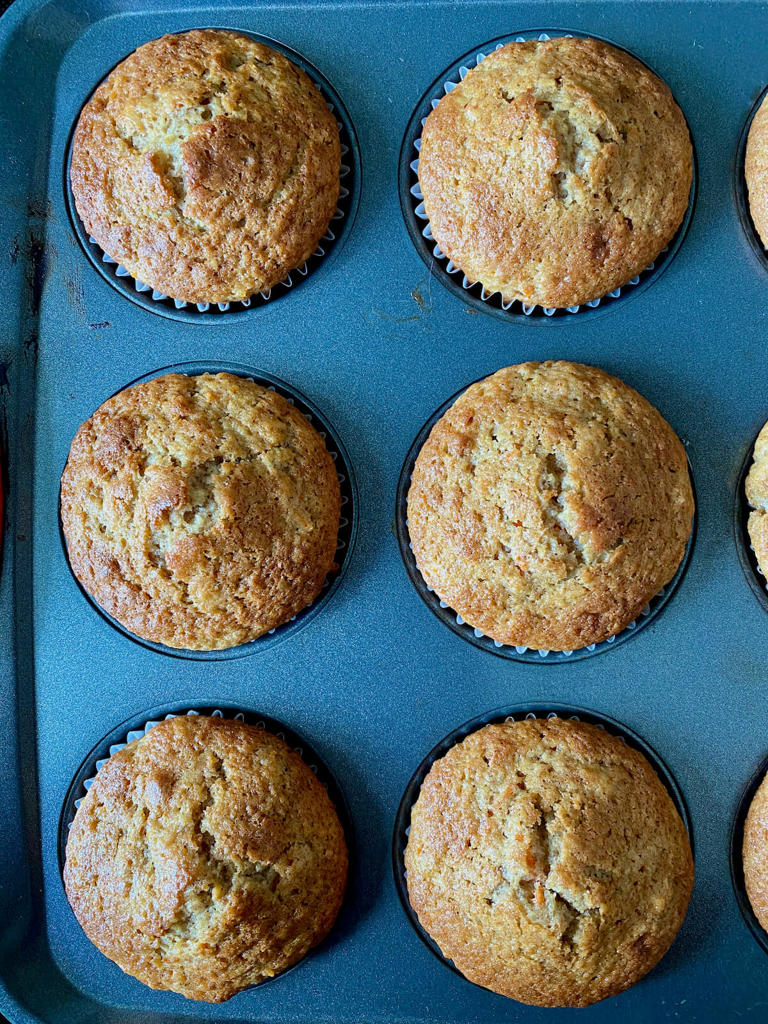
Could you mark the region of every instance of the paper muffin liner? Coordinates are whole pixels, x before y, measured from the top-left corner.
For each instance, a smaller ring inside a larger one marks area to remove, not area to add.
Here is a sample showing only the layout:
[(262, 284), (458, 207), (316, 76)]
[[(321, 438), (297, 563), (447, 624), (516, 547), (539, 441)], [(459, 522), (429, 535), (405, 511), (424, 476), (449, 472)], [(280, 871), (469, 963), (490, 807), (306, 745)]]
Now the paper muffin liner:
[[(354, 848), (351, 816), (343, 793), (330, 770), (306, 738), (277, 719), (255, 712), (222, 704), (215, 706), (192, 706), (183, 704), (157, 707), (124, 722), (109, 733), (89, 752), (72, 779), (64, 799), (59, 821), (58, 838), (58, 857), (60, 874), (63, 880), (67, 840), (77, 811), (99, 772), (111, 757), (130, 743), (146, 735), (160, 722), (182, 716), (196, 717), (201, 715), (244, 722), (266, 731), (285, 741), (303, 760), (325, 788), (333, 804), (343, 828), (350, 864), (347, 887), (338, 916), (331, 930), (336, 931), (340, 926), (347, 907), (352, 884), (351, 872)], [(291, 966), (270, 978), (266, 978), (250, 988), (260, 988), (268, 982), (284, 976), (304, 963), (317, 947), (312, 947), (304, 957)]]
[(138, 636), (107, 612), (87, 591), (72, 570), (60, 515), (59, 519), (60, 537), (66, 563), (79, 590), (98, 614), (121, 634), (141, 646), (172, 657), (193, 660), (229, 660), (253, 654), (265, 649), (297, 632), (321, 611), (338, 588), (350, 561), (356, 540), (358, 527), (358, 502), (356, 481), (348, 454), (338, 434), (318, 408), (300, 392), (279, 378), (268, 373), (235, 363), (196, 361), (170, 365), (142, 376), (119, 388), (111, 397), (138, 384), (167, 374), (178, 373), (192, 376), (208, 373), (227, 372), (254, 382), (281, 395), (305, 417), (322, 438), (335, 465), (341, 493), (341, 507), (335, 559), (337, 568), (328, 574), (317, 597), (293, 617), (253, 640), (232, 647), (214, 650), (192, 650), (170, 647)]
[(406, 571), (418, 594), (436, 617), (456, 634), (479, 648), (510, 660), (540, 664), (556, 664), (576, 661), (605, 652), (619, 646), (652, 622), (670, 600), (686, 572), (694, 545), (697, 530), (698, 512), (692, 468), (688, 460), (689, 475), (694, 495), (694, 512), (690, 534), (683, 557), (672, 579), (660, 589), (632, 622), (622, 631), (604, 641), (573, 650), (559, 651), (532, 648), (520, 645), (506, 645), (486, 635), (479, 629), (470, 625), (427, 584), (420, 571), (413, 553), (407, 518), (407, 499), (415, 462), (434, 425), (472, 384), (458, 391), (438, 408), (420, 430), (404, 461), (397, 486), (395, 524), (399, 548)]
[(424, 780), (435, 762), (468, 736), (487, 725), (529, 719), (547, 719), (560, 718), (595, 725), (621, 740), (646, 758), (667, 790), (686, 829), (693, 853), (694, 847), (692, 822), (682, 791), (670, 769), (652, 747), (635, 732), (616, 720), (593, 710), (556, 703), (526, 703), (503, 707), (476, 716), (455, 729), (438, 742), (420, 763), (407, 784), (396, 813), (392, 842), (392, 866), (395, 885), (404, 912), (415, 932), (429, 950), (446, 966), (469, 983), (473, 984), (440, 949), (438, 945), (421, 924), (409, 898), (404, 857), (410, 831), (411, 811), (418, 797)]
[(733, 816), (729, 840), (729, 861), (731, 877), (734, 893), (741, 915), (759, 946), (768, 954), (768, 933), (763, 929), (754, 912), (747, 893), (744, 875), (742, 850), (743, 846), (745, 821), (753, 799), (759, 787), (768, 773), (768, 757), (766, 755), (754, 772), (741, 794)]
[(400, 154), (401, 205), (407, 228), (416, 248), (431, 272), (436, 270), (444, 283), (465, 302), (472, 302), (476, 307), (505, 316), (536, 322), (566, 319), (570, 316), (608, 306), (621, 297), (656, 279), (671, 261), (687, 233), (694, 206), (697, 180), (695, 152), (693, 158), (691, 191), (687, 211), (672, 240), (645, 269), (620, 286), (586, 303), (564, 307), (546, 307), (517, 300), (506, 302), (498, 291), (490, 292), (479, 282), (471, 282), (460, 268), (442, 252), (432, 233), (418, 178), (418, 168), (421, 145), (421, 134), (429, 112), (466, 77), (468, 73), (490, 54), (508, 43), (561, 38), (596, 38), (628, 53), (644, 64), (640, 58), (623, 47), (595, 35), (557, 30), (532, 30), (497, 38), (464, 55), (441, 75), (420, 99), (406, 131)]
[(283, 54), (304, 71), (322, 94), (331, 112), (335, 115), (341, 144), (340, 186), (338, 202), (329, 224), (316, 249), (304, 263), (290, 271), (282, 281), (268, 289), (255, 292), (246, 299), (219, 303), (213, 302), (192, 303), (170, 297), (138, 279), (103, 249), (87, 231), (77, 211), (70, 185), (70, 170), (75, 124), (70, 135), (65, 168), (66, 193), (71, 221), (81, 245), (92, 263), (105, 279), (124, 295), (154, 312), (174, 318), (197, 320), (202, 313), (212, 316), (258, 309), (294, 288), (318, 268), (325, 259), (341, 245), (354, 220), (360, 194), (360, 161), (358, 143), (352, 122), (341, 99), (326, 78), (301, 55), (274, 40), (251, 33), (241, 32)]
[(737, 479), (734, 501), (734, 537), (739, 561), (746, 580), (763, 609), (768, 613), (768, 582), (758, 563), (748, 530), (748, 520), (753, 507), (749, 504), (746, 494), (746, 480), (754, 460), (754, 446), (757, 439), (757, 434), (748, 448)]
[(768, 94), (768, 85), (760, 93), (750, 109), (739, 139), (734, 167), (734, 196), (739, 218), (745, 237), (764, 270), (768, 271), (768, 253), (758, 233), (750, 212), (748, 191), (745, 174), (745, 164), (746, 150), (749, 133), (754, 117), (762, 103)]

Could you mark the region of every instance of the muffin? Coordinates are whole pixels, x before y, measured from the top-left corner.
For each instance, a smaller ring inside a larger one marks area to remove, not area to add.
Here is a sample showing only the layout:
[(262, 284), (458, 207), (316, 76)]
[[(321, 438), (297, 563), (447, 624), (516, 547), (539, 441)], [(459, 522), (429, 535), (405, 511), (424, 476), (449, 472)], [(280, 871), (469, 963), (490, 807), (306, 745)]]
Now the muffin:
[(175, 648), (214, 650), (245, 643), (288, 621), (316, 598), (334, 564), (340, 513), (340, 489), (334, 463), (321, 437), (302, 414), (280, 395), (245, 378), (220, 373), (195, 376), (170, 374), (129, 387), (106, 401), (79, 429), (73, 441), (61, 484), (61, 519), (72, 571), (90, 596), (123, 626), (141, 638)]
[(764, 246), (768, 245), (768, 107), (766, 97), (762, 102), (751, 123), (746, 146), (744, 171), (748, 194), (749, 208), (753, 223)]
[(768, 779), (764, 778), (754, 795), (745, 821), (742, 852), (744, 877), (746, 892), (755, 915), (763, 929), (768, 930)]
[(339, 193), (340, 143), (336, 120), (319, 90), (303, 71), (277, 51), (244, 35), (220, 30), (197, 30), (163, 37), (144, 44), (113, 70), (84, 106), (74, 134), (70, 176), (75, 206), (90, 236), (136, 278), (174, 299), (195, 303), (239, 301), (275, 285), (313, 254), (335, 211)]
[(409, 532), (415, 561), (427, 585), (469, 624), (502, 644), (558, 651), (575, 649), (603, 641), (624, 629), (675, 574), (682, 560), (691, 531), (694, 504), (685, 451), (673, 430), (654, 407), (628, 385), (596, 368), (569, 362), (549, 362), (512, 365), (470, 386), (433, 427), (415, 462), (407, 502)]
[(292, 966), (327, 935), (341, 906), (346, 883), (348, 857), (342, 826), (327, 792), (311, 770), (283, 740), (253, 725), (218, 718), (183, 716), (164, 721), (108, 759), (98, 773), (75, 815), (67, 843), (64, 879), (69, 902), (87, 937), (125, 972), (152, 988), (172, 990), (191, 999), (219, 1002)]
[(693, 884), (692, 853), (686, 829), (668, 793), (644, 757), (604, 730), (579, 721), (529, 720), (486, 726), (469, 736), (432, 765), (413, 808), (405, 859), (409, 899), (424, 929), (470, 981), (522, 1002), (542, 1006), (585, 1006), (622, 991), (643, 977), (668, 950), (684, 919)]
[(755, 443), (753, 461), (745, 482), (745, 491), (748, 502), (752, 509), (749, 515), (747, 525), (749, 536), (759, 565), (764, 574), (768, 573), (768, 489), (768, 423), (761, 430)]
[(674, 236), (687, 210), (692, 177), (692, 147), (685, 119), (666, 85), (630, 54), (595, 39), (561, 38), (509, 43), (490, 54), (438, 103), (425, 121), (417, 170), (426, 212), (438, 247), (469, 279), (506, 300), (552, 307), (568, 307), (594, 300), (624, 284), (649, 265)]

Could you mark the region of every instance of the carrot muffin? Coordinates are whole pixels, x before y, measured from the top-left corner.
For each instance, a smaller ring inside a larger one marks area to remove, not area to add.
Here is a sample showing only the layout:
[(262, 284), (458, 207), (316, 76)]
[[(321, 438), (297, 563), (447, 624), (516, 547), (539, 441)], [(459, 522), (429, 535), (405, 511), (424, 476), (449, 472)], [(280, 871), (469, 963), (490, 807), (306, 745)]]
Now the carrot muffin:
[(322, 95), (305, 73), (279, 52), (244, 35), (220, 30), (196, 30), (160, 38), (144, 44), (115, 68), (83, 108), (73, 139), (71, 183), (76, 208), (87, 230), (105, 252), (124, 266), (133, 276), (174, 299), (195, 303), (234, 301), (273, 287), (314, 252), (336, 209), (339, 192), (340, 144), (336, 121)]
[(744, 170), (747, 187), (750, 214), (756, 229), (764, 246), (768, 245), (768, 107), (765, 98), (754, 116), (749, 131), (745, 155), (745, 166)]
[(580, 722), (553, 719), (520, 721), (486, 726), (460, 742), (430, 768), (413, 809), (405, 860), (409, 899), (423, 927), (469, 980), (520, 1002), (543, 1006), (585, 1006), (628, 988), (646, 974), (668, 950), (684, 919), (695, 875), (687, 831), (669, 795), (646, 758), (603, 730)]
[(768, 932), (768, 779), (764, 778), (754, 795), (745, 821), (742, 853), (745, 884), (746, 892), (753, 910), (761, 926)]
[(170, 374), (132, 386), (109, 399), (80, 427), (72, 444), (61, 485), (61, 516), (71, 567), (86, 591), (116, 620), (139, 637), (176, 648), (207, 650), (226, 648), (250, 641), (292, 618), (316, 598), (334, 564), (340, 513), (340, 489), (335, 467), (322, 439), (305, 417), (280, 395), (245, 378), (223, 373), (194, 376)]
[(764, 574), (768, 573), (768, 423), (760, 431), (754, 447), (754, 459), (745, 482), (745, 493), (751, 509), (747, 524), (749, 536), (759, 565)]
[(67, 842), (64, 878), (69, 903), (89, 939), (124, 971), (152, 988), (173, 990), (191, 999), (219, 1002), (292, 966), (325, 937), (337, 916), (345, 890), (348, 858), (342, 827), (328, 793), (309, 768), (281, 739), (255, 726), (217, 718), (183, 716), (164, 721), (114, 755), (102, 766), (77, 812)]
[(641, 272), (673, 238), (687, 210), (692, 176), (692, 148), (686, 122), (667, 86), (630, 54), (595, 39), (559, 38), (546, 41), (511, 42), (489, 55), (429, 113), (422, 135), (418, 175), (432, 232), (441, 249), (471, 282), (481, 282), (488, 292), (500, 292), (504, 300), (566, 308), (601, 297)]
[(464, 621), (500, 643), (556, 651), (576, 649), (602, 641), (624, 629), (674, 575), (681, 563), (691, 531), (694, 503), (684, 448), (670, 426), (653, 406), (625, 383), (596, 368), (566, 361), (512, 365), (470, 386), (434, 426), (415, 463), (408, 498), (408, 524), (413, 553), (424, 580)]

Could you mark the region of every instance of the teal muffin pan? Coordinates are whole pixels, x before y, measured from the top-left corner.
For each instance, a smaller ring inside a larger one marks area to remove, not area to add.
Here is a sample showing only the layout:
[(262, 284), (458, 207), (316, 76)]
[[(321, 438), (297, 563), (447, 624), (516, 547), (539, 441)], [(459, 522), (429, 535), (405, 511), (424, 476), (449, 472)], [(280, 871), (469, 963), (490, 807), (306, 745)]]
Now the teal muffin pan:
[[(765, 1020), (768, 995), (765, 942), (746, 912), (737, 870), (731, 877), (732, 830), (743, 817), (742, 795), (768, 754), (768, 615), (745, 537), (739, 480), (745, 458), (768, 415), (768, 265), (751, 234), (743, 187), (743, 129), (767, 83), (768, 4), (751, 0), (563, 0), (532, 5), (515, 0), (231, 0), (227, 2), (140, 0), (17, 0), (0, 19), (0, 148), (4, 178), (0, 194), (0, 428), (5, 504), (0, 569), (0, 1012), (12, 1024), (188, 1024), (203, 1021), (273, 1024), (445, 1024), (571, 1021), (573, 1011), (522, 1006), (477, 987), (444, 966), (416, 934), (399, 898), (392, 870), (392, 836), (401, 800), (414, 774), (441, 737), (497, 707), (586, 708), (641, 738), (669, 769), (695, 833), (696, 883), (686, 920), (669, 953), (645, 979), (622, 994), (579, 1013), (584, 1022)], [(625, 642), (617, 640), (593, 657), (495, 657), (437, 617), (403, 564), (403, 465), (422, 426), (448, 396), (509, 363), (566, 358), (599, 366), (633, 386), (661, 411), (685, 443), (698, 498), (695, 544), (673, 595)], [(329, 937), (297, 970), (215, 1006), (148, 989), (102, 956), (82, 932), (66, 900), (60, 872), (60, 824), (85, 758), (111, 734), (155, 708), (241, 708), (282, 724), (304, 740), (339, 784), (354, 833), (354, 855), (347, 904)], [(284, 389), (322, 422), (346, 469), (349, 508), (341, 568), (315, 607), (243, 657), (170, 657), (126, 635), (88, 605), (70, 571), (59, 528), (59, 481), (75, 431), (110, 394), (162, 367), (239, 367)], [(444, 74), (492, 42), (533, 33), (597, 34), (632, 52), (668, 83), (687, 119), (696, 151), (696, 187), (682, 231), (656, 268), (621, 296), (574, 314), (494, 310), (445, 267), (408, 225), (415, 181), (408, 139)], [(242, 310), (180, 309), (116, 276), (81, 232), (69, 200), (66, 176), (70, 136), (83, 104), (111, 68), (146, 40), (196, 27), (229, 27), (271, 40), (303, 62), (333, 105), (344, 134), (347, 197), (330, 248), (296, 285)]]

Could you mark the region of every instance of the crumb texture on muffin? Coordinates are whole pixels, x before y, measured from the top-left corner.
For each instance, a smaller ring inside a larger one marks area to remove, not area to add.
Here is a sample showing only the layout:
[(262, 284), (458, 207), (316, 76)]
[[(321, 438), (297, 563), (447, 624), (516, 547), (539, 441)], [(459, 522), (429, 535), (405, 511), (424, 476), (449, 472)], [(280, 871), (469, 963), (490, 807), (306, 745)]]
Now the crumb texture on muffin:
[(409, 899), (423, 927), (469, 980), (524, 1003), (545, 1006), (585, 1006), (626, 989), (650, 970), (669, 948), (683, 921), (693, 885), (693, 861), (686, 829), (667, 791), (646, 759), (614, 736), (586, 723), (555, 719), (522, 721), (486, 726), (459, 743), (431, 767), (413, 808), (405, 861)]
[(418, 174), (432, 232), (442, 251), (473, 282), (481, 282), (488, 292), (500, 292), (505, 300), (568, 308), (603, 296), (646, 268), (672, 239), (687, 210), (692, 176), (692, 147), (685, 119), (666, 85), (631, 55), (595, 39), (560, 38), (547, 41), (513, 42), (490, 54), (441, 100), (428, 117), (422, 134)]
[(768, 109), (767, 98), (763, 100), (752, 121), (747, 140), (744, 171), (748, 191), (749, 211), (756, 229), (764, 246), (768, 244)]
[(761, 430), (754, 446), (753, 461), (745, 482), (745, 493), (752, 510), (749, 515), (747, 525), (748, 531), (758, 564), (765, 575), (768, 571), (768, 423)]
[(77, 812), (68, 839), (64, 877), (68, 899), (88, 938), (123, 970), (152, 988), (169, 989), (192, 999), (219, 1002), (292, 966), (327, 935), (339, 911), (346, 883), (348, 856), (341, 823), (325, 789), (302, 759), (279, 738), (255, 726), (223, 719), (185, 716), (164, 721), (111, 757), (99, 772)]
[(745, 821), (742, 852), (745, 887), (752, 908), (761, 926), (768, 932), (768, 780), (763, 779), (753, 798)]
[(221, 373), (196, 376), (171, 374), (132, 386), (109, 399), (80, 427), (72, 443), (61, 486), (61, 516), (71, 567), (88, 593), (113, 617), (139, 637), (179, 649), (220, 649), (247, 642), (288, 621), (316, 598), (334, 564), (340, 513), (340, 487), (334, 463), (319, 433), (284, 397), (245, 378)]
[(415, 463), (408, 498), (408, 524), (414, 558), (427, 585), (470, 625), (501, 643), (550, 650), (572, 650), (605, 640), (625, 628), (674, 575), (681, 562), (692, 527), (693, 495), (684, 448), (671, 427), (648, 401), (621, 381), (596, 368), (568, 362), (526, 363), (506, 368), (470, 386), (434, 426)]
[(322, 94), (305, 73), (282, 54), (246, 36), (221, 30), (195, 30), (148, 41), (117, 66), (83, 107), (74, 136), (70, 182), (77, 210), (86, 228), (103, 250), (140, 280), (172, 298), (196, 303), (238, 300), (274, 286), (313, 254), (335, 211), (339, 193), (340, 145), (337, 123)]

